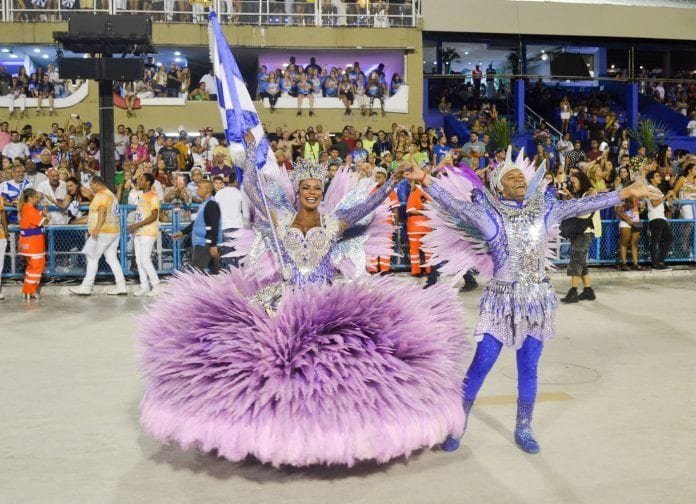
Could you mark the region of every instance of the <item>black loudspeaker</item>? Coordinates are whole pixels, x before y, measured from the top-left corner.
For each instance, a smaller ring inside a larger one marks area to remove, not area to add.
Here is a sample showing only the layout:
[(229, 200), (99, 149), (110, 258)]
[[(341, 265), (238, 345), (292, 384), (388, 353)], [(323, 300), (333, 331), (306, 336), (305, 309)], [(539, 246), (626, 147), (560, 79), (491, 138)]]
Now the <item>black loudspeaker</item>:
[(146, 38), (151, 39), (152, 27), (150, 18), (145, 15), (115, 15), (103, 14), (75, 13), (70, 16), (68, 24), (68, 29), (71, 36), (97, 35), (101, 37), (112, 38), (130, 38), (137, 39)]
[(60, 58), (58, 61), (58, 69), (60, 77), (66, 79), (87, 79), (100, 80), (133, 81), (141, 80), (144, 75), (144, 60), (141, 58)]
[(573, 53), (559, 53), (554, 55), (551, 64), (551, 73), (555, 76), (574, 76), (591, 78), (588, 67), (581, 54)]

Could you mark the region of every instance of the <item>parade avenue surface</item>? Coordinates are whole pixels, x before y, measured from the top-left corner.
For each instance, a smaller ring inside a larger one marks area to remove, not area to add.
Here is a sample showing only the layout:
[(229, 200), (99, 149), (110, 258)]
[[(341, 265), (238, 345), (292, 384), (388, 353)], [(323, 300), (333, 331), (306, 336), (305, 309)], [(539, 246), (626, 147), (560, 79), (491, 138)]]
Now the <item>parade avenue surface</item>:
[[(676, 277), (654, 273), (645, 277), (633, 276), (597, 278), (594, 283), (598, 300), (559, 307), (557, 339), (548, 343), (540, 362), (539, 393), (534, 428), (542, 453), (528, 456), (516, 447), (512, 438), (515, 419), (516, 375), (513, 352), (506, 349), (482, 389), (460, 449), (452, 454), (430, 449), (382, 466), (366, 463), (352, 468), (332, 467), (274, 469), (251, 460), (236, 464), (193, 450), (184, 453), (176, 445), (163, 446), (143, 434), (138, 422), (138, 406), (143, 389), (135, 343), (136, 319), (149, 300), (95, 296), (90, 299), (48, 294), (37, 303), (25, 304), (13, 293), (0, 306), (1, 319), (0, 392), (2, 403), (0, 438), (0, 504), (262, 503), (400, 503), (674, 503), (696, 502), (696, 438), (694, 434), (696, 366), (696, 281), (695, 275)], [(461, 336), (470, 339), (481, 289), (460, 296), (467, 318)], [(562, 276), (554, 281), (559, 294), (568, 288)]]

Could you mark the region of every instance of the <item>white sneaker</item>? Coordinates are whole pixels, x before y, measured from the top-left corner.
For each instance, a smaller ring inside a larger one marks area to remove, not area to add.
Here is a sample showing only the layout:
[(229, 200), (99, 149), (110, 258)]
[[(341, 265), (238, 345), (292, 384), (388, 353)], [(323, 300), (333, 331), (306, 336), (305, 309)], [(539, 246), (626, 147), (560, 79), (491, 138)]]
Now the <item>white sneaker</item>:
[(141, 286), (141, 287), (133, 292), (133, 295), (137, 297), (140, 297), (145, 295), (149, 293), (150, 292), (149, 289), (146, 288)]
[(127, 287), (126, 287), (125, 283), (123, 284), (117, 284), (113, 289), (109, 290), (108, 290), (106, 294), (111, 296), (120, 295), (127, 295), (128, 293)]
[(72, 294), (83, 296), (88, 296), (92, 294), (92, 288), (93, 287), (80, 285), (79, 287), (69, 288), (69, 292)]
[(161, 289), (159, 285), (154, 285), (147, 295), (149, 297), (155, 297), (159, 295), (161, 291)]
[(4, 300), (5, 299), (5, 295), (0, 292), (0, 300)]

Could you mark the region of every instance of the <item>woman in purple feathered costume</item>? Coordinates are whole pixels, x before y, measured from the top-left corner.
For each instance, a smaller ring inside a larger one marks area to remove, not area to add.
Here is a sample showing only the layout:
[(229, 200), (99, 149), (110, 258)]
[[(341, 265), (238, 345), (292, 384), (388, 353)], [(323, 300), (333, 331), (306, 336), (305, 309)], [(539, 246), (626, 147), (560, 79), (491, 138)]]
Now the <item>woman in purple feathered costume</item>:
[(241, 231), (234, 242), (239, 255), (244, 255), (245, 268), (214, 276), (191, 273), (180, 274), (141, 320), (140, 339), (147, 389), (141, 404), (141, 423), (150, 434), (162, 442), (175, 441), (183, 448), (196, 447), (238, 462), (251, 454), (262, 462), (278, 465), (352, 464), (362, 460), (387, 461), (462, 434), (465, 418), (461, 407), (459, 381), (468, 346), (462, 334), (461, 314), (451, 289), (438, 287), (424, 291), (403, 280), (363, 275), (370, 255), (384, 256), (391, 237), (385, 202), (393, 181), (370, 194), (373, 183), (348, 172), (338, 172), (325, 196), (322, 168), (308, 163), (296, 167), (294, 191), (285, 173), (263, 174), (256, 169), (253, 137), (248, 135), (244, 187), (257, 212), (253, 231)]

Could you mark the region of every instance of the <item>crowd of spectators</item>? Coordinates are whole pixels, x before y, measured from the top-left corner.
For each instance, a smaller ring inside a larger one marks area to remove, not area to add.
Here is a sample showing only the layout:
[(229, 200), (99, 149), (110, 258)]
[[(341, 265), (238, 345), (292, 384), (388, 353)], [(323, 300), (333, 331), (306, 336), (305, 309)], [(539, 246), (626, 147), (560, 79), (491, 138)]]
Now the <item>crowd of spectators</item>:
[(351, 115), (351, 106), (355, 103), (359, 106), (362, 115), (376, 115), (374, 104), (378, 100), (383, 116), (385, 97), (394, 95), (403, 83), (403, 79), (398, 73), (394, 73), (388, 83), (384, 70), (385, 65), (381, 63), (366, 73), (357, 61), (345, 68), (320, 66), (312, 56), (306, 66), (298, 64), (295, 57), (290, 57), (288, 64), (282, 69), (269, 70), (266, 66), (260, 66), (258, 73), (258, 97), (268, 99), (273, 112), (279, 97), (297, 97), (298, 115), (302, 115), (302, 101), (307, 100), (309, 104), (309, 114), (313, 115), (314, 97), (337, 98), (345, 108), (345, 115)]
[(496, 79), (496, 71), (490, 63), (484, 72), (478, 64), (469, 77), (460, 79), (448, 79), (443, 81), (433, 80), (429, 83), (428, 93), (429, 99), (429, 106), (433, 108), (437, 107), (441, 113), (457, 112), (462, 110), (481, 109), (483, 105), (495, 103), (506, 106), (511, 94), (508, 84), (501, 79)]
[(0, 96), (6, 96), (10, 101), (9, 111), (12, 118), (18, 112), (21, 117), (27, 117), (26, 102), (27, 98), (37, 98), (36, 114), (45, 113), (44, 107), (48, 109), (49, 114), (54, 115), (54, 99), (66, 97), (73, 93), (84, 83), (79, 80), (65, 80), (60, 78), (57, 67), (49, 63), (46, 68), (39, 66), (29, 74), (25, 66), (21, 66), (16, 74), (10, 74), (4, 66), (0, 66)]
[[(319, 125), (293, 130), (281, 127), (265, 132), (278, 164), (292, 171), (294, 161), (307, 158), (328, 165), (330, 177), (340, 168), (352, 170), (364, 177), (395, 176), (398, 167), (415, 163), (436, 175), (451, 167), (468, 166), (475, 170), (485, 184), (490, 184), (490, 171), (505, 158), (505, 151), (493, 145), (486, 128), (499, 119), (489, 113), (467, 111), (466, 118), (470, 127), (469, 138), (447, 137), (442, 130), (393, 123), (389, 130), (366, 128), (360, 131), (350, 125), (333, 134)], [(0, 124), (0, 147), (2, 154), (0, 189), (5, 206), (13, 206), (22, 190), (28, 187), (36, 188), (44, 197), (43, 203), (59, 206), (50, 213), (50, 224), (85, 223), (81, 207), (91, 200), (90, 179), (101, 172), (99, 164), (99, 142), (89, 121), (79, 121), (61, 126), (54, 122), (49, 132), (34, 131), (28, 123), (20, 132), (10, 131), (7, 122)], [(203, 128), (196, 134), (190, 134), (180, 127), (177, 135), (167, 135), (160, 129), (139, 126), (133, 131), (120, 124), (115, 134), (116, 177), (114, 183), (119, 204), (133, 204), (137, 196), (136, 182), (144, 172), (154, 177), (154, 189), (162, 203), (172, 204), (184, 221), (190, 216), (190, 204), (200, 202), (199, 185), (204, 180), (219, 180), (220, 187), (238, 185), (244, 174), (231, 157), (225, 140), (214, 134), (212, 127)], [(545, 160), (549, 169), (547, 179), (561, 198), (573, 197), (574, 179), (579, 171), (589, 179), (593, 193), (629, 185), (638, 175), (660, 174), (658, 186), (667, 197), (665, 217), (689, 217), (670, 206), (670, 200), (696, 198), (696, 182), (693, 168), (696, 158), (687, 152), (662, 147), (656, 156), (650, 156), (641, 146), (633, 157), (629, 153), (631, 139), (617, 123), (608, 129), (591, 127), (587, 145), (568, 133), (554, 146), (550, 136), (541, 135), (544, 123), (536, 135), (545, 139), (530, 156), (537, 167)], [(413, 184), (400, 180), (395, 193), (400, 204), (395, 213), (395, 222), (402, 227), (402, 246), (406, 254), (408, 232), (406, 207)], [(160, 221), (167, 221), (173, 216), (171, 210), (161, 212)], [(17, 221), (11, 210), (7, 213), (11, 223)]]
[(691, 119), (687, 127), (689, 136), (696, 136), (696, 82), (674, 82), (666, 83), (658, 81), (650, 81), (645, 84), (645, 93), (652, 97), (656, 101)]

